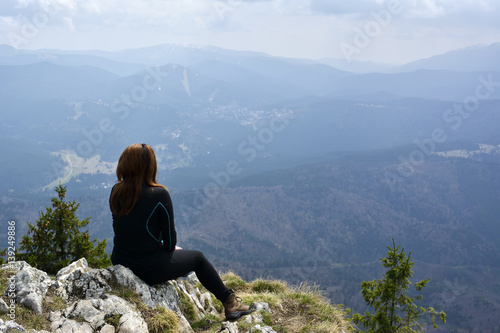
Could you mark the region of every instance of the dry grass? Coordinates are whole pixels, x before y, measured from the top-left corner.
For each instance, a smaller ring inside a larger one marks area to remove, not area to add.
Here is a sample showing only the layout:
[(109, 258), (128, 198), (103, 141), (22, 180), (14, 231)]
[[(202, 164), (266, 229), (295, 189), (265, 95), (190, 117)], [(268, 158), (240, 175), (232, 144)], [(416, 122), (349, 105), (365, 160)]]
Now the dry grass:
[[(342, 307), (330, 304), (317, 287), (307, 284), (303, 284), (297, 287), (289, 286), (285, 281), (258, 279), (248, 283), (243, 280), (233, 272), (222, 274), (222, 280), (241, 297), (244, 303), (249, 304), (256, 302), (267, 302), (271, 308), (272, 314), (263, 313), (265, 325), (271, 326), (276, 332), (299, 333), (339, 333), (352, 331), (347, 320), (345, 311)], [(214, 332), (220, 326), (216, 324), (209, 328), (205, 327), (197, 332)], [(245, 325), (241, 325), (242, 332), (247, 330)]]

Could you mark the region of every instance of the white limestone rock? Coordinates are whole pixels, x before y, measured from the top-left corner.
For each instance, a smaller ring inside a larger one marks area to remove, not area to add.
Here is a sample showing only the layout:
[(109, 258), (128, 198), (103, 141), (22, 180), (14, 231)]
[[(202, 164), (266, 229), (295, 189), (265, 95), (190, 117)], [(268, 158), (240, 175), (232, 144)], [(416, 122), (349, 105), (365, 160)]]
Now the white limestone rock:
[(244, 321), (249, 324), (259, 324), (263, 323), (263, 316), (259, 313), (255, 313), (257, 314), (252, 314), (245, 316)]
[(114, 333), (116, 332), (115, 328), (112, 325), (106, 324), (99, 330), (99, 333)]
[(22, 267), (15, 275), (14, 280), (17, 305), (22, 305), (40, 314), (43, 312), (42, 303), (48, 289), (51, 283), (51, 280), (47, 273), (30, 266), (23, 261), (18, 267)]
[[(30, 266), (25, 262), (13, 262), (0, 268), (12, 270), (17, 306), (25, 306), (37, 312), (42, 313), (42, 302), (48, 291), (53, 295), (60, 296), (66, 304), (66, 308), (46, 314), (50, 322), (50, 333), (80, 332), (123, 333), (133, 332), (135, 333), (148, 332), (147, 324), (135, 305), (116, 295), (118, 288), (127, 288), (137, 294), (145, 305), (152, 309), (163, 307), (176, 313), (180, 322), (179, 332), (186, 333), (194, 333), (188, 321), (183, 315), (179, 306), (180, 302), (178, 293), (184, 293), (194, 305), (200, 318), (207, 314), (220, 315), (213, 305), (212, 297), (209, 292), (202, 293), (194, 286), (199, 284), (195, 274), (191, 274), (187, 277), (153, 286), (148, 285), (134, 274), (130, 269), (120, 265), (112, 266), (105, 269), (91, 269), (85, 259), (81, 259), (61, 269), (54, 278), (50, 278), (46, 273)], [(239, 332), (235, 323), (223, 322), (220, 332)], [(0, 333), (4, 327), (13, 327), (18, 324), (14, 322), (8, 324), (0, 322)], [(3, 300), (0, 304), (0, 311), (6, 311), (7, 305)], [(113, 326), (106, 319), (115, 316)], [(19, 324), (16, 328), (19, 332), (26, 332)], [(30, 333), (49, 333), (44, 331), (38, 332), (30, 329)]]
[(116, 265), (108, 268), (107, 270), (111, 273), (114, 280), (117, 285), (129, 288), (140, 296), (142, 301), (149, 307), (154, 308), (160, 306), (173, 311), (180, 313), (180, 309), (178, 305), (179, 299), (177, 292), (171, 282), (167, 282), (153, 286), (148, 285), (134, 274), (131, 270), (121, 265)]
[[(136, 332), (147, 332), (147, 325), (139, 312), (134, 305), (115, 295), (105, 296), (105, 299), (95, 299), (81, 300), (73, 303), (62, 311), (58, 311), (51, 314), (50, 319), (52, 323), (51, 328), (54, 332), (66, 332), (66, 330), (77, 328), (84, 331), (96, 332), (101, 331), (107, 325), (106, 331), (110, 331), (111, 328), (106, 324), (105, 319), (109, 316), (116, 315), (120, 315), (118, 332), (131, 332), (132, 327), (136, 327)], [(73, 319), (78, 318), (79, 323)]]
[(221, 327), (215, 332), (217, 333), (238, 333), (239, 331), (237, 325), (237, 324), (238, 323), (234, 322), (225, 321), (221, 323)]
[(255, 302), (251, 304), (253, 308), (254, 306), (255, 312), (261, 311), (264, 311), (270, 313), (272, 313), (269, 304), (266, 302)]
[(260, 325), (257, 325), (253, 327), (247, 332), (250, 333), (255, 333), (259, 332), (264, 333), (277, 333), (269, 326), (265, 326), (261, 327)]
[(54, 281), (51, 286), (54, 290), (55, 294), (61, 297), (66, 301), (81, 299), (101, 298), (112, 289), (109, 283), (112, 277), (110, 272), (105, 269), (93, 269), (88, 266), (87, 261), (83, 258), (60, 270), (57, 274)]
[(9, 321), (5, 322), (1, 319), (0, 320), (0, 332), (13, 332), (11, 333), (17, 332), (27, 332), (22, 326), (18, 324), (13, 321)]

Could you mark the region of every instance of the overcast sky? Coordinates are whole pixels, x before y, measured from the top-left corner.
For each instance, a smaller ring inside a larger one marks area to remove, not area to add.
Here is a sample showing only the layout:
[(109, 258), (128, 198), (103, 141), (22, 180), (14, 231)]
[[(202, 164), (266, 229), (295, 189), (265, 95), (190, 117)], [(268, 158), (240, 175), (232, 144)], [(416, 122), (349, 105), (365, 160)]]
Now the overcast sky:
[(500, 0), (494, 0), (0, 0), (0, 43), (24, 49), (56, 48), (61, 49), (91, 49), (114, 50), (133, 48), (165, 43), (212, 45), (230, 49), (258, 51), (279, 56), (316, 59), (327, 57), (400, 64), (472, 45), (500, 42)]

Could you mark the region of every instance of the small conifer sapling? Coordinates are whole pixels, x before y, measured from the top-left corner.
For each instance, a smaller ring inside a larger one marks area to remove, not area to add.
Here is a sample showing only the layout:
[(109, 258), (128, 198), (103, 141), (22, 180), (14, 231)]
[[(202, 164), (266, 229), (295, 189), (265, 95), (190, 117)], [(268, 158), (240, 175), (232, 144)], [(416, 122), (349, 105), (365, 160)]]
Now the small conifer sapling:
[(436, 320), (438, 316), (445, 324), (447, 315), (443, 312), (438, 312), (431, 307), (426, 308), (417, 306), (414, 301), (422, 299), (422, 295), (410, 296), (408, 294), (409, 289), (413, 284), (418, 294), (428, 284), (429, 278), (415, 283), (410, 282), (413, 273), (412, 268), (414, 263), (411, 257), (411, 251), (408, 255), (398, 246), (396, 247), (394, 239), (391, 247), (387, 245), (388, 251), (386, 257), (380, 259), (383, 265), (387, 270), (382, 279), (370, 281), (363, 281), (361, 285), (363, 297), (367, 304), (375, 309), (375, 315), (368, 311), (363, 315), (357, 313), (353, 315), (353, 322), (359, 325), (368, 332), (387, 333), (412, 332), (422, 332), (425, 328), (423, 324), (418, 320), (425, 316), (429, 316), (432, 323), (435, 328), (437, 327)]
[(66, 191), (66, 187), (60, 184), (55, 189), (57, 196), (51, 199), (52, 204), (51, 207), (47, 207), (44, 213), (40, 212), (40, 215), (35, 225), (28, 223), (28, 233), (24, 235), (20, 244), (19, 250), (24, 252), (17, 253), (17, 257), (21, 260), (25, 260), (31, 265), (50, 274), (55, 274), (60, 269), (81, 258), (85, 258), (91, 267), (99, 268), (103, 268), (111, 265), (110, 257), (105, 251), (107, 243), (105, 239), (94, 245), (97, 240), (91, 241), (88, 230), (81, 231), (82, 228), (88, 225), (90, 218), (80, 220), (75, 214), (80, 205), (74, 201), (65, 201)]

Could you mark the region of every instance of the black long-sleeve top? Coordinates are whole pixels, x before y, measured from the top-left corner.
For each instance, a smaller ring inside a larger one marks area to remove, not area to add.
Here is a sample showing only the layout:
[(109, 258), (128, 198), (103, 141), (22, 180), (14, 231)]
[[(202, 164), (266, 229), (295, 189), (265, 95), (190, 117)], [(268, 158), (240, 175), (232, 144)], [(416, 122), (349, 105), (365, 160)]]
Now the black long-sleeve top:
[(160, 264), (162, 256), (167, 251), (174, 251), (177, 239), (174, 222), (174, 218), (172, 202), (168, 190), (162, 187), (152, 187), (144, 186), (140, 198), (130, 213), (126, 215), (121, 216), (113, 214), (114, 244), (111, 259), (114, 265), (120, 264), (130, 268), (134, 271), (150, 271), (156, 264)]

